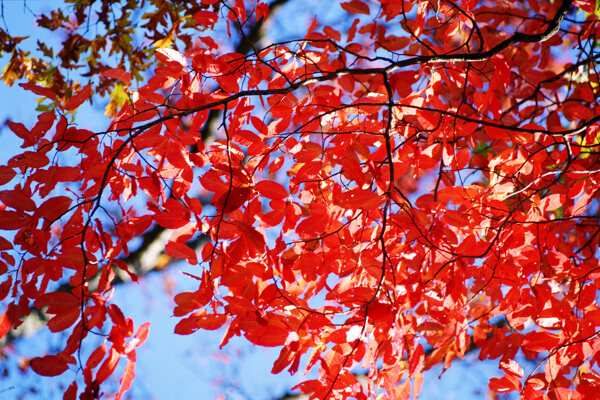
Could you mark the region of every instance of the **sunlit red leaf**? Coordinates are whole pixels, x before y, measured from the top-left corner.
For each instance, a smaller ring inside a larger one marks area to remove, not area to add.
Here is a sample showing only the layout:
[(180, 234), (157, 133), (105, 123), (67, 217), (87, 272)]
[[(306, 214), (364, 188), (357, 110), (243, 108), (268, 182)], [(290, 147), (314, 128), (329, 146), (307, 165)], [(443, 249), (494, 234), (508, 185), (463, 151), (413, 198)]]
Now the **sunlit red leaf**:
[(173, 212), (160, 212), (156, 214), (154, 218), (157, 223), (161, 226), (165, 228), (172, 229), (176, 229), (180, 228), (185, 225), (189, 222), (189, 218), (184, 213), (180, 213), (172, 211)]
[(170, 49), (161, 48), (156, 51), (157, 58), (161, 61), (165, 63), (176, 63), (183, 67), (187, 67), (187, 61), (183, 55), (176, 50)]
[(512, 391), (520, 391), (522, 386), (519, 380), (515, 377), (511, 375), (506, 375), (500, 378), (491, 378), (489, 382), (489, 388), (493, 391), (499, 393), (506, 393)]
[(285, 329), (273, 326), (259, 325), (249, 329), (244, 333), (245, 337), (253, 343), (257, 345), (269, 347), (273, 347), (283, 345), (286, 341), (288, 332)]
[(524, 374), (524, 370), (523, 369), (515, 360), (511, 359), (507, 360), (503, 360), (500, 362), (500, 366), (504, 372), (515, 377), (519, 379), (523, 378)]
[(7, 314), (8, 310), (5, 310), (0, 316), (0, 338), (3, 338), (9, 331), (12, 325), (12, 323), (9, 318)]
[(537, 352), (550, 350), (558, 346), (560, 342), (560, 338), (556, 335), (546, 331), (537, 332), (537, 331), (527, 333), (524, 338), (522, 343), (522, 347), (528, 350)]
[(123, 82), (127, 85), (129, 85), (131, 81), (131, 73), (127, 72), (120, 68), (114, 68), (102, 72), (102, 75), (106, 77), (119, 80)]
[(113, 348), (111, 348), (108, 357), (100, 367), (96, 375), (96, 380), (100, 383), (104, 382), (114, 371), (118, 363), (119, 359), (119, 353)]
[(370, 190), (357, 188), (355, 189), (343, 192), (333, 199), (334, 203), (335, 204), (343, 208), (352, 209), (370, 209), (378, 207), (381, 203), (382, 197)]
[(149, 331), (151, 323), (149, 322), (145, 322), (139, 327), (134, 337), (138, 340), (136, 347), (143, 345), (145, 341), (146, 341), (149, 334)]
[(171, 256), (176, 258), (185, 259), (191, 264), (197, 264), (197, 259), (196, 252), (191, 248), (184, 243), (169, 241), (165, 247), (165, 252)]
[(422, 345), (418, 344), (412, 353), (409, 363), (409, 375), (412, 377), (415, 373), (420, 371), (423, 367), (425, 356), (424, 349)]
[(118, 391), (116, 396), (116, 400), (120, 400), (125, 392), (131, 388), (131, 384), (135, 377), (135, 371), (134, 373), (135, 366), (135, 362), (129, 360), (125, 367), (125, 370), (121, 378), (119, 391)]
[(192, 315), (179, 321), (175, 328), (175, 334), (185, 335), (193, 333), (199, 329), (214, 330), (220, 328), (227, 320), (227, 315), (216, 314), (208, 314), (205, 309), (192, 314)]
[(274, 181), (268, 180), (264, 180), (266, 181), (261, 181), (255, 184), (255, 188), (259, 193), (260, 195), (270, 199), (281, 200), (287, 198), (289, 194), (284, 187), (280, 184)]

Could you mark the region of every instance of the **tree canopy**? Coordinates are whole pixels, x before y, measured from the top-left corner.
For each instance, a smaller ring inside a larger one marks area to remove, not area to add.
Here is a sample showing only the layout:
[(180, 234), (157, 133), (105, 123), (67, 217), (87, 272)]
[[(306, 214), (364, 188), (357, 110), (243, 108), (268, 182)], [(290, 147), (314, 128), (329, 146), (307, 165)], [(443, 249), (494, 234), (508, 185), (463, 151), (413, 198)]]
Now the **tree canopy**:
[[(60, 351), (31, 358), (28, 366), (40, 376), (72, 375), (64, 399), (103, 397), (105, 380), (119, 370), (121, 386), (115, 396), (120, 400), (135, 378), (136, 349), (152, 334), (148, 323), (136, 326), (111, 297), (113, 287), (181, 259), (195, 268), (186, 275), (198, 289), (174, 295), (175, 335), (201, 334), (202, 330), (224, 329), (223, 346), (238, 335), (256, 345), (280, 348), (272, 373), (318, 370), (318, 379), (305, 380), (295, 388), (315, 399), (416, 399), (423, 384), (423, 372), (440, 363), (449, 368), (468, 352), (478, 351), (479, 360), (498, 360), (499, 374), (488, 381), (494, 393), (519, 392), (525, 400), (596, 399), (600, 386), (599, 234), (600, 144), (598, 9), (594, 0), (519, 1), (473, 0), (355, 0), (330, 2), (333, 14), (306, 19), (285, 9), (299, 4), (296, 0), (108, 1), (72, 0), (37, 18), (37, 26), (50, 32), (44, 41), (12, 36), (8, 29), (0, 29), (0, 50), (8, 61), (1, 79), (40, 96), (35, 124), (7, 121), (9, 130), (23, 142), (18, 154), (0, 167), (0, 305), (0, 337), (14, 341), (28, 321), (38, 320), (52, 333), (66, 333)], [(87, 130), (85, 107), (92, 102), (106, 106), (106, 129)], [(282, 26), (300, 27), (301, 35), (290, 37)], [(534, 368), (523, 368), (524, 359), (536, 360)], [(365, 380), (356, 377), (360, 368), (368, 370)]]

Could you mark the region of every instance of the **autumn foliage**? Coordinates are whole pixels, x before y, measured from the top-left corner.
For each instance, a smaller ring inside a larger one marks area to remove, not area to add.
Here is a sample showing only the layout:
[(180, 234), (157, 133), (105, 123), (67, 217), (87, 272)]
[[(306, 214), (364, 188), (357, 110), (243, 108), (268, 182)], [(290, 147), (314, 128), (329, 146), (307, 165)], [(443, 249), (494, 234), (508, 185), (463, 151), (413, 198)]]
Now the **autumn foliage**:
[[(80, 4), (72, 7), (73, 16), (56, 13), (38, 19), (39, 25), (70, 32), (62, 48), (60, 68), (49, 69), (40, 56), (38, 72), (22, 73), (26, 55), (3, 31), (4, 51), (14, 52), (4, 79), (42, 97), (36, 124), (8, 123), (9, 129), (22, 140), (22, 151), (0, 167), (1, 297), (0, 336), (10, 335), (34, 309), (46, 312), (49, 332), (68, 332), (61, 351), (30, 359), (30, 367), (41, 376), (73, 375), (64, 399), (99, 397), (104, 383), (120, 363), (125, 366), (117, 399), (129, 388), (135, 375), (136, 350), (150, 333), (148, 323), (136, 327), (111, 298), (111, 289), (124, 276), (138, 280), (130, 257), (159, 232), (168, 233), (164, 254), (195, 266), (197, 290), (174, 295), (177, 335), (223, 328), (223, 345), (238, 335), (257, 345), (280, 348), (271, 372), (318, 370), (319, 379), (307, 380), (295, 388), (318, 399), (418, 398), (424, 371), (441, 362), (447, 368), (477, 348), (480, 360), (498, 360), (499, 374), (488, 381), (495, 393), (520, 392), (523, 399), (597, 399), (600, 388), (599, 234), (600, 146), (597, 61), (599, 28), (595, 1), (395, 0), (332, 1), (336, 25), (313, 18), (301, 36), (270, 41), (256, 35), (267, 19), (286, 18), (285, 24), (303, 25), (284, 9), (297, 1), (204, 0), (196, 2), (174, 2), (168, 13), (154, 0), (138, 28), (125, 17), (122, 29), (141, 30), (152, 47), (121, 49), (108, 17), (96, 16), (108, 34), (90, 37), (77, 30), (91, 17)], [(106, 131), (88, 131), (83, 107), (108, 95)], [(360, 367), (368, 369), (367, 384), (360, 384), (354, 372)], [(77, 82), (65, 78), (78, 62), (82, 72)], [(535, 368), (521, 366), (523, 359), (536, 360)], [(88, 55), (102, 60), (98, 63), (79, 62)], [(101, 11), (114, 6), (102, 0)]]

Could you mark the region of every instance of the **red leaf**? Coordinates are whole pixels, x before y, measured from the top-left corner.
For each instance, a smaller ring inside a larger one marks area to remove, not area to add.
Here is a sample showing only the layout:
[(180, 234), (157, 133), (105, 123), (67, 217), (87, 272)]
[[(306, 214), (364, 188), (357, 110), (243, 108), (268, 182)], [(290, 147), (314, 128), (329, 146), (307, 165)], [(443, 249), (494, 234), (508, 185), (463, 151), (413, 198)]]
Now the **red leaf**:
[(64, 107), (66, 111), (71, 111), (76, 109), (88, 99), (92, 94), (91, 88), (92, 84), (90, 83), (83, 88), (75, 95), (68, 100)]
[(52, 100), (56, 100), (56, 95), (51, 89), (37, 85), (33, 83), (29, 82), (30, 83), (22, 83), (18, 85), (21, 86), (21, 87), (38, 95), (47, 97), (48, 98)]
[(0, 210), (0, 230), (17, 230), (25, 226), (30, 222), (31, 218), (29, 215), (20, 212), (12, 211)]
[(138, 329), (134, 337), (138, 341), (136, 345), (136, 347), (143, 345), (145, 341), (146, 341), (149, 334), (149, 330), (151, 323), (149, 322), (144, 322)]
[(250, 193), (250, 189), (247, 187), (234, 187), (228, 191), (217, 196), (213, 199), (213, 203), (220, 211), (224, 213), (228, 213), (238, 209), (249, 199)]
[(524, 377), (524, 371), (522, 367), (514, 360), (512, 359), (508, 359), (510, 360), (502, 360), (501, 359), (500, 366), (504, 372), (517, 378), (520, 379)]
[(35, 215), (44, 218), (48, 221), (54, 221), (58, 219), (64, 215), (69, 209), (72, 203), (72, 199), (68, 197), (64, 196), (58, 196), (49, 199), (43, 202), (38, 209)]
[(8, 314), (8, 310), (7, 310), (2, 314), (0, 316), (0, 339), (2, 339), (9, 331), (12, 326), (12, 323), (8, 317), (7, 312)]
[(0, 236), (0, 251), (5, 250), (9, 250), (13, 248), (13, 246), (11, 242), (10, 242), (5, 238)]
[(115, 304), (111, 304), (108, 308), (108, 313), (112, 320), (114, 324), (122, 328), (125, 328), (127, 324), (125, 317), (123, 313), (119, 307)]
[(213, 25), (217, 22), (218, 18), (218, 16), (215, 12), (202, 10), (195, 13), (193, 17), (199, 25), (208, 26)]
[(512, 391), (521, 391), (521, 382), (515, 377), (511, 375), (506, 375), (500, 378), (491, 378), (489, 382), (489, 388), (493, 391), (499, 393), (506, 393)]
[(76, 381), (72, 382), (70, 386), (68, 387), (63, 396), (63, 400), (76, 400), (78, 387)]
[(64, 330), (68, 328), (74, 324), (78, 319), (80, 315), (80, 311), (79, 308), (72, 308), (64, 312), (57, 314), (48, 321), (47, 326), (51, 332), (59, 332)]
[(420, 342), (413, 351), (410, 358), (409, 363), (409, 377), (413, 377), (416, 372), (421, 372), (425, 360), (425, 356), (424, 349)]
[(171, 63), (176, 63), (183, 67), (187, 67), (187, 61), (183, 55), (176, 50), (172, 49), (165, 48), (161, 48), (156, 51), (156, 55), (159, 60), (166, 64)]
[(37, 298), (34, 304), (39, 310), (44, 306), (48, 306), (47, 312), (51, 314), (57, 314), (78, 307), (80, 303), (78, 298), (71, 294), (66, 292), (61, 292), (57, 291), (44, 294)]
[(457, 211), (451, 210), (446, 210), (444, 215), (440, 218), (443, 222), (456, 227), (462, 227), (467, 226), (469, 222), (468, 220), (468, 216), (463, 213)]
[(13, 168), (20, 168), (21, 170), (25, 170), (29, 168), (41, 168), (45, 166), (49, 163), (49, 159), (44, 153), (40, 152), (27, 151), (21, 154), (15, 156), (11, 158), (8, 162), (8, 167)]
[(564, 195), (558, 194), (552, 194), (543, 198), (540, 202), (540, 209), (544, 212), (550, 212), (554, 211), (558, 209), (563, 206), (564, 200)]
[(130, 389), (132, 381), (135, 377), (135, 371), (134, 373), (135, 366), (135, 362), (129, 360), (127, 364), (123, 375), (120, 381), (120, 387), (118, 392), (116, 396), (116, 400), (120, 400), (125, 392)]
[(0, 185), (3, 185), (9, 182), (13, 179), (16, 174), (16, 173), (12, 168), (5, 166), (0, 166)]
[(175, 327), (174, 331), (176, 334), (185, 335), (193, 333), (199, 329), (214, 330), (220, 328), (227, 320), (227, 315), (216, 314), (207, 314), (207, 310), (201, 310), (194, 313), (188, 317), (180, 321)]
[(131, 73), (127, 72), (120, 68), (113, 68), (115, 69), (110, 69), (103, 72), (101, 74), (106, 77), (119, 80), (123, 82), (127, 85), (129, 85), (131, 81)]
[(565, 117), (570, 121), (585, 120), (589, 120), (594, 114), (593, 109), (587, 106), (577, 103), (570, 102), (565, 105), (563, 109)]
[(36, 211), (36, 205), (29, 195), (25, 195), (22, 191), (18, 190), (9, 190), (5, 191), (0, 191), (0, 200), (6, 205), (16, 210), (29, 211)]
[(189, 219), (185, 213), (174, 211), (167, 212), (160, 212), (156, 214), (154, 218), (156, 223), (165, 228), (170, 229), (177, 229), (182, 227), (186, 225), (189, 221)]
[(360, 14), (369, 15), (370, 11), (368, 5), (363, 2), (359, 0), (352, 0), (352, 1), (341, 3), (341, 7), (346, 11), (352, 14)]
[(119, 359), (119, 353), (113, 348), (111, 348), (108, 358), (104, 362), (99, 369), (96, 375), (96, 380), (99, 384), (103, 382), (112, 374), (118, 363)]
[(287, 198), (289, 194), (284, 187), (280, 184), (274, 181), (270, 180), (265, 180), (259, 182), (255, 184), (255, 188), (259, 193), (260, 195), (270, 199), (277, 200), (283, 200)]
[(197, 256), (195, 251), (188, 246), (183, 243), (170, 241), (165, 245), (165, 252), (172, 257), (182, 259), (186, 259), (188, 263), (193, 264), (197, 264)]
[(86, 368), (88, 369), (92, 369), (96, 367), (104, 357), (106, 353), (107, 348), (106, 344), (102, 344), (91, 353), (86, 363)]
[(32, 145), (31, 140), (31, 132), (21, 123), (16, 123), (8, 120), (7, 124), (9, 128), (15, 135), (24, 140), (23, 148), (24, 147), (28, 147)]
[(527, 350), (537, 352), (546, 351), (554, 348), (560, 344), (560, 338), (556, 335), (546, 331), (538, 332), (534, 331), (527, 334), (523, 340), (522, 347)]
[(65, 372), (68, 368), (67, 363), (61, 358), (55, 355), (47, 355), (43, 357), (37, 357), (30, 360), (30, 365), (33, 370), (39, 375), (51, 377), (60, 375)]
[(251, 328), (244, 332), (244, 336), (253, 343), (257, 345), (269, 347), (281, 346), (281, 345), (285, 344), (288, 335), (288, 331), (280, 327), (265, 325), (258, 325)]
[(340, 207), (350, 209), (372, 209), (377, 207), (378, 208), (383, 198), (370, 190), (358, 188), (341, 193), (334, 198), (334, 204)]

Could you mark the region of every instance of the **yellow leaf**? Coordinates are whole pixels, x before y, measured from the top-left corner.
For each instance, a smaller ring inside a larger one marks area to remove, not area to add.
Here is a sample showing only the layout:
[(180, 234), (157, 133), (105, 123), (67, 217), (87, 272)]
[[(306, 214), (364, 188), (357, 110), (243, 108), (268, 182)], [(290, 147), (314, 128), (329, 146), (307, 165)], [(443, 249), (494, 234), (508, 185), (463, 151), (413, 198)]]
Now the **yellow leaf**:
[(155, 42), (154, 42), (153, 46), (156, 48), (168, 48), (172, 45), (173, 41), (174, 40), (170, 37), (166, 37), (164, 38), (159, 40)]

